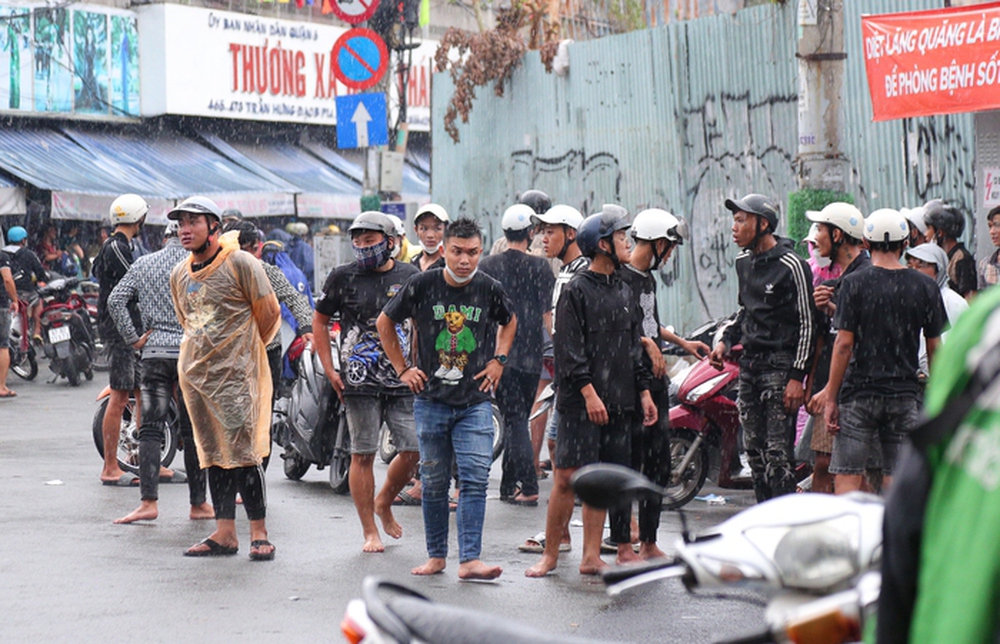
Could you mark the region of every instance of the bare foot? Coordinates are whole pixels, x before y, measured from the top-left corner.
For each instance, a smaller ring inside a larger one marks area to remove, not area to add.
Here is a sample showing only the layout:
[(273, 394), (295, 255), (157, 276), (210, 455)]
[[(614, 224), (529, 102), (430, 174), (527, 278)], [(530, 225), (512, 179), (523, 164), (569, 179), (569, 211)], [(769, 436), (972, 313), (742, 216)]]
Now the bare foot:
[(546, 576), (550, 572), (556, 569), (558, 561), (557, 558), (551, 558), (544, 554), (540, 561), (525, 571), (525, 576), (531, 578), (538, 578)]
[(384, 552), (385, 548), (377, 531), (373, 534), (369, 535), (365, 535), (365, 541), (363, 547), (363, 552), (368, 553), (379, 553)]
[(615, 565), (622, 565), (638, 563), (643, 560), (634, 551), (631, 544), (619, 544)]
[(125, 516), (114, 520), (113, 524), (129, 524), (137, 521), (154, 520), (158, 517), (158, 510), (156, 501), (141, 501), (140, 505), (136, 510)]
[(376, 500), (374, 511), (381, 521), (386, 534), (395, 539), (402, 538), (403, 530), (399, 523), (395, 519), (391, 509), (391, 504), (381, 504)]
[(639, 557), (643, 560), (647, 561), (657, 559), (663, 559), (668, 557), (657, 545), (656, 542), (641, 542), (639, 553)]
[(190, 510), (189, 517), (190, 520), (207, 520), (216, 518), (213, 506), (206, 502), (199, 505), (192, 505)]
[(586, 560), (582, 561), (578, 572), (582, 575), (598, 575), (611, 567), (599, 557), (594, 560)]
[(174, 471), (161, 465), (159, 476), (162, 479), (169, 479), (173, 477)]
[(459, 579), (466, 580), (492, 580), (500, 577), (502, 573), (502, 568), (498, 566), (490, 566), (477, 559), (468, 561), (460, 564), (458, 573)]
[(446, 560), (442, 558), (430, 558), (426, 563), (411, 570), (411, 574), (420, 576), (437, 574), (443, 572), (446, 566)]

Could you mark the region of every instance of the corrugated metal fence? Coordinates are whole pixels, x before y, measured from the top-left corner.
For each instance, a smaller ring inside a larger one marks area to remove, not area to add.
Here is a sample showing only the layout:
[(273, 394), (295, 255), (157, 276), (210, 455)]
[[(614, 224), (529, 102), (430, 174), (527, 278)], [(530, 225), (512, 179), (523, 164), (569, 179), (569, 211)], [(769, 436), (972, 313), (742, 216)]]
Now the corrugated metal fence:
[[(797, 187), (793, 163), (797, 150), (797, 3), (769, 5), (571, 45), (569, 75), (546, 74), (535, 52), (529, 54), (502, 98), (483, 87), (457, 145), (443, 131), (443, 115), (453, 89), (446, 75), (434, 76), (432, 198), (453, 212), (477, 217), (492, 238), (498, 234), (502, 211), (529, 187), (547, 191), (555, 201), (569, 203), (588, 214), (607, 202), (621, 203), (634, 213), (645, 207), (664, 207), (689, 219), (695, 239), (676, 252), (667, 269), (660, 300), (662, 320), (686, 331), (708, 318), (727, 314), (737, 307), (729, 217), (722, 205), (726, 196), (759, 191), (783, 199)], [(848, 58), (845, 83), (844, 151), (851, 163), (851, 189), (863, 211), (885, 206), (913, 206), (935, 195), (972, 205), (973, 157), (972, 115), (872, 124), (860, 39), (860, 15), (936, 7), (931, 0), (854, 0), (844, 3)]]

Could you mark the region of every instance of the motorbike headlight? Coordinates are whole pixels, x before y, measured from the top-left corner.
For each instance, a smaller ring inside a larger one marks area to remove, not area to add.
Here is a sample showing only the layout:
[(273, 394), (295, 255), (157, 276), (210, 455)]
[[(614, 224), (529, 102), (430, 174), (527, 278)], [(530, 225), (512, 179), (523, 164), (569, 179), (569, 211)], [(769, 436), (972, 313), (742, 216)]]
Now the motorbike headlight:
[(765, 577), (763, 573), (746, 562), (729, 561), (718, 559), (700, 553), (697, 558), (700, 565), (710, 574), (723, 582), (732, 583), (737, 583), (763, 580)]
[(702, 397), (715, 388), (720, 382), (729, 377), (728, 373), (723, 373), (710, 379), (695, 387), (689, 392), (685, 398), (686, 402), (693, 404), (697, 402)]
[(846, 514), (832, 519), (808, 524), (786, 527), (755, 528), (746, 531), (745, 537), (772, 560), (786, 586), (806, 590), (825, 590), (833, 588), (851, 579), (859, 573), (860, 521), (859, 516)]

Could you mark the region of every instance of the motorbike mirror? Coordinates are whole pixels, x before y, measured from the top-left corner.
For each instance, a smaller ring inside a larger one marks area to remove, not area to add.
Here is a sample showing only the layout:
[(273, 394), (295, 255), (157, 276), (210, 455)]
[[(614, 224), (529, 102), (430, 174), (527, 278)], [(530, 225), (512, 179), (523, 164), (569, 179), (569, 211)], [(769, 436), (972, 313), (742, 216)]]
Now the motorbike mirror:
[(607, 509), (629, 504), (638, 499), (659, 498), (669, 495), (665, 489), (653, 483), (641, 474), (627, 467), (613, 464), (596, 464), (583, 467), (572, 476), (571, 483), (575, 493), (586, 504), (596, 508)]

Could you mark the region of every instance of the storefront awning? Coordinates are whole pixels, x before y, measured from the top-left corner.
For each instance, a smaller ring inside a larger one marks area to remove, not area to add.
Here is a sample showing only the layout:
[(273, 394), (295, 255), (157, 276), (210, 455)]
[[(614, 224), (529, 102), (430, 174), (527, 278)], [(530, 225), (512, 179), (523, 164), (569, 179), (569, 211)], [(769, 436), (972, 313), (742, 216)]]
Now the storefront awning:
[(0, 216), (5, 215), (23, 215), (27, 213), (25, 191), (20, 186), (4, 177), (0, 176)]
[(299, 217), (318, 218), (353, 218), (360, 210), (361, 184), (330, 166), (300, 147), (284, 141), (272, 140), (252, 144), (224, 140), (218, 146), (219, 138), (213, 135), (201, 133), (202, 137), (239, 165), (246, 167), (262, 167), (269, 173), (280, 178), (298, 189), (296, 196), (296, 212)]
[(272, 181), (236, 164), (195, 141), (174, 133), (153, 132), (131, 135), (84, 131), (72, 128), (62, 128), (66, 134), (93, 155), (136, 182), (145, 181), (149, 187), (147, 194), (178, 200), (197, 194), (211, 197), (222, 208), (235, 208), (254, 216), (285, 215), (294, 213), (293, 187), (283, 182)]

